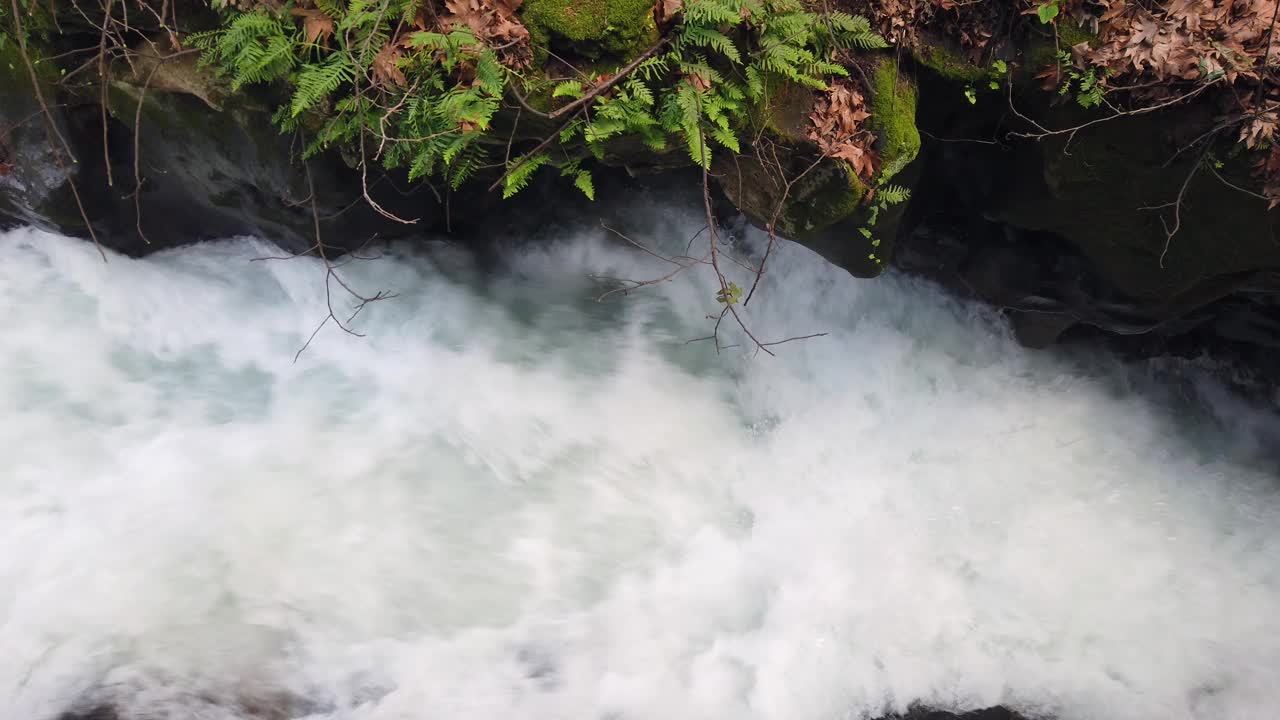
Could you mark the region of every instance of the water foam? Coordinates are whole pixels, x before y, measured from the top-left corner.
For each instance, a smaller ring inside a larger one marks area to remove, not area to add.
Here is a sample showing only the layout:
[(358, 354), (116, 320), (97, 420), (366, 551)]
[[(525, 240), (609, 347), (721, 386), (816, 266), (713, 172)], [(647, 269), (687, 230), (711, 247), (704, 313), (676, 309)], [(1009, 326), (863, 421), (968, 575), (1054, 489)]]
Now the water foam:
[[(596, 304), (604, 285), (589, 278), (661, 276), (663, 263), (593, 232), (564, 233), (561, 242), (510, 252), (508, 269), (482, 272), (447, 247), (348, 266), (357, 287), (400, 294), (360, 313), (358, 339), (328, 326), (295, 364), (292, 357), (325, 313), (321, 270), (313, 259), (249, 262), (273, 249), (248, 239), (102, 264), (88, 244), (23, 229), (0, 236), (0, 546), (0, 715), (49, 718), (77, 703), (111, 702), (132, 718), (647, 718), (824, 720), (874, 714), (915, 701), (972, 706), (1006, 703), (1067, 718), (1259, 718), (1274, 715), (1280, 691), (1280, 497), (1273, 470), (1237, 428), (1139, 391), (1119, 363), (1099, 357), (1077, 362), (1018, 349), (989, 312), (947, 299), (907, 277), (857, 283), (798, 247), (782, 246), (748, 321), (766, 340), (823, 331), (828, 336), (779, 346), (777, 358), (696, 342), (716, 304), (705, 272)], [(697, 218), (649, 210), (633, 217), (638, 237), (683, 244)]]

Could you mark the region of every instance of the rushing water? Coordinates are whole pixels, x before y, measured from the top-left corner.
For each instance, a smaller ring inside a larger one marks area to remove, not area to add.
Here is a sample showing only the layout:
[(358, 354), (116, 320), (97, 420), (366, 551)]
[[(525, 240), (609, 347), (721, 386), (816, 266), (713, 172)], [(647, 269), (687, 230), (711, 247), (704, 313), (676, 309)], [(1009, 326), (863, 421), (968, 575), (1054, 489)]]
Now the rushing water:
[[(1069, 358), (1020, 350), (990, 312), (954, 301), (907, 277), (858, 283), (799, 247), (783, 246), (745, 318), (764, 341), (821, 331), (828, 336), (776, 346), (777, 357), (686, 341), (706, 334), (716, 302), (705, 271), (596, 303), (609, 284), (590, 275), (644, 279), (666, 273), (665, 264), (592, 228), (505, 254), (499, 268), (481, 267), (449, 247), (355, 263), (342, 270), (358, 290), (400, 293), (365, 309), (354, 323), (364, 339), (327, 326), (295, 363), (293, 356), (325, 314), (321, 267), (312, 259), (249, 261), (273, 251), (263, 242), (233, 241), (103, 264), (89, 244), (24, 229), (0, 235), (0, 717), (45, 720), (71, 708), (109, 702), (129, 718), (832, 720), (877, 714), (918, 700), (947, 707), (1007, 704), (1068, 719), (1258, 719), (1280, 713), (1280, 485), (1266, 445), (1276, 437), (1272, 420), (1217, 394), (1218, 413), (1103, 356)], [(648, 242), (681, 246), (699, 225), (696, 215), (637, 210), (628, 229)]]

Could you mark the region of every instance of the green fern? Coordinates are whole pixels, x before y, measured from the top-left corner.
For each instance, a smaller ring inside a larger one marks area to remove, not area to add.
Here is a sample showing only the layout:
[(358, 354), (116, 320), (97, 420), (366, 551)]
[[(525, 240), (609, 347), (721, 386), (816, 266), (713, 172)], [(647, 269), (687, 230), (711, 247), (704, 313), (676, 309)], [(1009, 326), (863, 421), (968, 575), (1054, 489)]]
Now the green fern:
[(911, 195), (910, 189), (899, 185), (891, 184), (887, 184), (877, 189), (877, 199), (886, 206), (898, 204), (909, 199)]
[(679, 85), (676, 93), (670, 97), (664, 112), (664, 124), (669, 131), (677, 132), (683, 136), (688, 153), (693, 162), (705, 169), (709, 169), (711, 164), (711, 154), (705, 140), (705, 134), (702, 126), (703, 108), (705, 95), (687, 81)]
[(311, 108), (329, 96), (343, 84), (350, 81), (355, 75), (356, 69), (345, 52), (334, 52), (321, 63), (307, 65), (298, 74), (294, 82), (296, 89), (290, 104), (290, 113), (293, 118)]
[(574, 174), (574, 185), (590, 200), (594, 201), (595, 197), (595, 192), (592, 175), (588, 170), (580, 170)]
[(509, 198), (526, 187), (535, 172), (550, 161), (550, 156), (545, 153), (541, 153), (528, 157), (522, 157), (512, 162), (503, 181), (503, 199)]
[[(288, 99), (272, 118), (282, 132), (306, 132), (305, 156), (358, 144), (388, 168), (402, 170), (414, 181), (435, 176), (456, 187), (488, 165), (490, 138), (508, 83), (520, 79), (519, 69), (504, 67), (497, 53), (465, 27), (443, 32), (411, 30), (426, 0), (315, 0), (314, 6), (334, 20), (335, 32), (325, 46), (303, 43), (302, 18), (263, 6), (246, 12), (225, 4), (214, 5), (223, 19), (219, 29), (190, 36), (190, 43), (202, 51), (202, 62), (219, 68), (236, 88), (269, 82), (288, 89)], [(545, 152), (508, 164), (502, 192), (507, 197), (525, 187), (534, 173), (557, 157), (574, 158), (559, 163), (560, 174), (591, 199), (595, 194), (593, 177), (582, 161), (607, 157), (608, 145), (621, 137), (636, 138), (656, 152), (664, 152), (675, 141), (695, 164), (709, 168), (715, 152), (742, 152), (741, 136), (769, 89), (781, 81), (819, 89), (848, 72), (836, 59), (836, 49), (870, 50), (887, 45), (866, 19), (840, 11), (817, 15), (797, 0), (686, 0), (666, 50), (642, 61), (625, 80), (600, 95), (558, 131), (563, 152)], [(584, 98), (588, 88), (579, 80), (563, 80), (550, 87), (551, 98)], [(379, 53), (390, 48), (397, 54), (395, 86), (387, 80), (385, 66), (374, 67)], [(881, 198), (893, 198), (895, 188), (881, 188)], [(1093, 97), (1082, 81), (1080, 97)]]
[(730, 39), (716, 28), (694, 25), (689, 25), (684, 27), (680, 35), (681, 48), (705, 48), (713, 50), (736, 65), (741, 62), (741, 55)]
[(574, 80), (566, 80), (556, 85), (552, 93), (553, 98), (565, 97), (580, 98), (584, 96), (584, 90), (581, 82)]

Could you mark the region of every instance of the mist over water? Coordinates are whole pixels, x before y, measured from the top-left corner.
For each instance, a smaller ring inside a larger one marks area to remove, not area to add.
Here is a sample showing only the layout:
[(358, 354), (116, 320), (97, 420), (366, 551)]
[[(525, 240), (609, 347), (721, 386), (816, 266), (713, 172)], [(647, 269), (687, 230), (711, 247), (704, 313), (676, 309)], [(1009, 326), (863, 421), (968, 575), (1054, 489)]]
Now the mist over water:
[[(830, 720), (876, 715), (918, 701), (955, 708), (1005, 704), (1066, 719), (1274, 718), (1280, 704), (1280, 483), (1269, 447), (1280, 425), (1201, 379), (1194, 398), (1100, 353), (1073, 357), (1020, 350), (991, 312), (949, 299), (910, 277), (857, 282), (800, 247), (783, 244), (745, 318), (764, 341), (824, 331), (828, 336), (777, 346), (778, 357), (687, 341), (707, 334), (716, 303), (707, 272), (596, 302), (613, 285), (590, 276), (644, 279), (665, 274), (664, 264), (592, 227), (506, 253), (499, 268), (483, 268), (446, 245), (350, 264), (342, 272), (359, 291), (400, 293), (364, 309), (353, 324), (363, 339), (327, 326), (295, 364), (294, 356), (325, 314), (323, 268), (313, 259), (250, 262), (275, 251), (265, 241), (235, 240), (103, 264), (90, 244), (26, 229), (0, 234), (0, 718), (43, 720), (73, 708), (110, 703), (127, 719)], [(627, 229), (644, 242), (680, 249), (702, 222), (670, 207), (637, 207)]]

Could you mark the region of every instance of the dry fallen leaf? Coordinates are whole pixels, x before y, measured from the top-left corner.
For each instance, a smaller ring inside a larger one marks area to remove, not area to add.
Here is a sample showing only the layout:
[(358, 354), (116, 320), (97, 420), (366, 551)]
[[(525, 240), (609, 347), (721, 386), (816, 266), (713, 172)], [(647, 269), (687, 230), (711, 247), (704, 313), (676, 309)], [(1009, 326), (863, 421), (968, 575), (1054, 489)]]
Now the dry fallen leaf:
[(375, 81), (386, 84), (393, 84), (399, 87), (404, 87), (408, 84), (406, 77), (396, 64), (402, 55), (402, 50), (397, 43), (390, 42), (375, 56), (372, 66), (372, 76)]
[(293, 8), (290, 13), (303, 18), (303, 27), (304, 37), (307, 44), (321, 44), (334, 34), (335, 28), (333, 19), (318, 9), (310, 8)]
[(875, 140), (874, 134), (862, 127), (862, 123), (871, 116), (865, 107), (865, 100), (861, 93), (845, 83), (833, 83), (815, 102), (810, 118), (813, 124), (809, 132), (809, 137), (816, 142), (822, 155), (844, 160), (852, 166), (856, 174), (870, 180), (878, 170), (879, 156), (870, 148)]
[(518, 67), (528, 66), (532, 57), (528, 31), (520, 21), (517, 12), (523, 0), (445, 0), (445, 7), (448, 13), (445, 19), (446, 26), (468, 28), (475, 36), (498, 49), (505, 63)]
[(686, 76), (689, 82), (694, 88), (700, 92), (704, 92), (710, 89), (711, 83), (709, 79), (702, 74), (694, 72)]
[(668, 22), (674, 19), (683, 9), (683, 0), (660, 0), (657, 4), (657, 8), (659, 15), (660, 22)]

